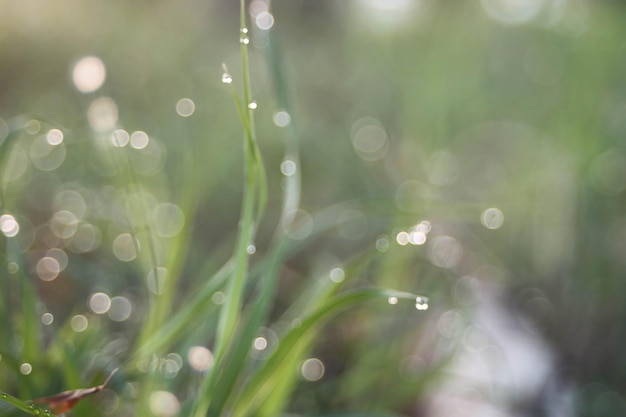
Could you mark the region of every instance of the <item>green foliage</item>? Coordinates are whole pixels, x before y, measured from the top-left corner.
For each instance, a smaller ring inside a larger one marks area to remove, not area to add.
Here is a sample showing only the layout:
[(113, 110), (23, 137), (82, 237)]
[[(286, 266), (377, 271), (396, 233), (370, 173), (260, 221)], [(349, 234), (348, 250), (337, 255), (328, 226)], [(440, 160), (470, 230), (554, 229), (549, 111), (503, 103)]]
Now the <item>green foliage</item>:
[[(179, 156), (182, 171), (176, 196), (187, 221), (179, 232), (165, 238), (156, 230), (160, 225), (148, 219), (155, 215), (148, 192), (150, 179), (141, 178), (137, 156), (125, 148), (120, 137), (114, 136), (113, 145), (97, 138), (99, 162), (123, 204), (116, 228), (126, 231), (128, 261), (137, 257), (132, 274), (147, 274), (149, 292), (143, 297), (146, 307), (139, 329), (130, 339), (115, 339), (105, 333), (113, 330), (96, 316), (84, 317), (80, 308), (50, 332), (41, 326), (36, 309), (45, 302), (35, 291), (27, 260), (17, 238), (7, 237), (4, 264), (14, 264), (15, 271), (5, 278), (5, 287), (19, 293), (21, 311), (14, 308), (7, 297), (0, 318), (7, 324), (1, 349), (3, 362), (18, 376), (20, 397), (31, 398), (49, 394), (50, 386), (77, 387), (84, 380), (83, 367), (99, 370), (120, 362), (123, 376), (115, 378), (112, 384), (123, 404), (112, 407), (141, 416), (178, 414), (178, 401), (154, 405), (155, 393), (193, 391), (183, 402), (181, 415), (275, 416), (289, 406), (290, 396), (299, 382), (297, 369), (314, 347), (314, 340), (325, 322), (343, 310), (377, 299), (416, 299), (414, 294), (371, 288), (360, 288), (339, 292), (344, 280), (354, 279), (374, 258), (369, 250), (337, 270), (341, 278), (329, 279), (327, 271), (305, 288), (290, 309), (273, 323), (272, 312), (278, 290), (278, 281), (285, 263), (310, 245), (314, 238), (336, 226), (332, 211), (316, 216), (316, 230), (304, 232), (309, 238), (299, 241), (290, 236), (301, 234), (309, 225), (299, 223), (295, 216), (301, 193), (296, 123), (292, 119), (287, 130), (284, 158), (294, 164), (296, 170), (284, 179), (282, 205), (276, 228), (267, 244), (266, 252), (251, 269), (250, 260), (268, 199), (266, 172), (257, 141), (249, 66), (246, 2), (240, 1), (241, 97), (225, 64), (223, 82), (229, 86), (243, 131), (244, 169), (241, 211), (232, 255), (215, 271), (215, 265), (221, 261), (210, 257), (200, 269), (181, 305), (177, 294), (187, 259), (193, 255), (193, 219), (202, 204), (198, 188), (197, 155), (187, 146)], [(184, 351), (199, 341), (211, 341), (213, 346), (210, 367), (197, 375), (187, 374), (191, 382), (168, 381), (168, 352)], [(258, 34), (266, 43), (276, 97), (282, 109), (293, 116), (288, 90), (274, 42), (267, 31)], [(29, 135), (29, 124), (43, 122), (19, 118), (10, 122), (11, 130), (2, 144), (0, 158), (4, 172), (9, 174), (11, 147)], [(278, 337), (261, 361), (251, 354), (252, 345), (264, 328), (274, 327)], [(52, 415), (8, 394), (2, 394), (0, 401), (32, 415)], [(106, 415), (106, 403), (101, 411), (85, 408), (81, 402), (72, 412), (77, 415)], [(7, 213), (17, 208), (5, 180), (3, 207)], [(128, 344), (121, 355), (115, 353), (117, 343)], [(50, 127), (68, 131), (62, 125), (46, 122)], [(123, 383), (132, 384), (133, 395)], [(49, 379), (53, 374), (60, 375), (57, 381)], [(158, 173), (157, 182), (166, 181)], [(21, 346), (9, 345), (18, 340)], [(107, 297), (108, 309), (113, 301)], [(89, 307), (98, 314), (98, 307)]]

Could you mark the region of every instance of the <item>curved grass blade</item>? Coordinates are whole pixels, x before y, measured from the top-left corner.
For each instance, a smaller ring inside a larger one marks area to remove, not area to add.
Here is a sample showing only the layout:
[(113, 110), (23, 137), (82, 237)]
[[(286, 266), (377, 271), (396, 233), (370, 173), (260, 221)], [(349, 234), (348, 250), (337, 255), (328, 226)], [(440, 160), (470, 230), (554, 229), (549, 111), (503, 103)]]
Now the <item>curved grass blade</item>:
[(302, 320), (299, 326), (292, 328), (281, 341), (278, 347), (258, 371), (252, 379), (238, 400), (232, 413), (232, 417), (242, 417), (254, 414), (262, 402), (280, 382), (281, 373), (276, 371), (286, 366), (282, 363), (291, 363), (284, 360), (297, 352), (297, 348), (304, 338), (310, 337), (309, 333), (317, 326), (321, 324), (327, 319), (343, 310), (372, 299), (394, 297), (408, 299), (415, 299), (415, 295), (410, 293), (374, 288), (366, 288), (353, 291), (335, 296), (322, 305), (314, 312)]

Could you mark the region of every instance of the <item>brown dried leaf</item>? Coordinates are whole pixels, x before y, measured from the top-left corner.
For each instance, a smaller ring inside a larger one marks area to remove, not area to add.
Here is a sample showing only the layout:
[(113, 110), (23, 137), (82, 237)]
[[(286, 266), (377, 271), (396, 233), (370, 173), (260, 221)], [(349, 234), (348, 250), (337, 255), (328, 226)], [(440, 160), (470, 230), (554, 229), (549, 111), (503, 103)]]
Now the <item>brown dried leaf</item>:
[(61, 414), (71, 410), (77, 402), (86, 397), (102, 390), (107, 386), (113, 375), (117, 372), (119, 368), (115, 368), (109, 375), (103, 384), (90, 388), (70, 390), (62, 392), (52, 396), (39, 398), (32, 401), (35, 404), (45, 405), (51, 411), (56, 414)]

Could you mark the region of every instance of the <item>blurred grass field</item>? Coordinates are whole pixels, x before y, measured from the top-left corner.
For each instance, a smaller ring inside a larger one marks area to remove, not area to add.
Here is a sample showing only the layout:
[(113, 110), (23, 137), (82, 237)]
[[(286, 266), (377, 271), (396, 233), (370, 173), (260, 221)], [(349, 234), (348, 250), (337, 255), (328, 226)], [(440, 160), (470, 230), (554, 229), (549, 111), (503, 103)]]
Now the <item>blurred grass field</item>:
[[(0, 6), (0, 134), (2, 262), (0, 310), (0, 390), (23, 400), (100, 384), (113, 368), (123, 367), (106, 390), (77, 404), (72, 416), (326, 415), (487, 416), (622, 416), (626, 412), (624, 302), (626, 152), (625, 11), (620, 2), (571, 0), (487, 0), (463, 2), (423, 0), (253, 1), (247, 10), (252, 110), (248, 110), (240, 48), (239, 1), (42, 2), (5, 0)], [(268, 200), (264, 215), (243, 226), (242, 199), (262, 190), (262, 175), (251, 144), (257, 142), (267, 174)], [(246, 279), (232, 340), (225, 315), (234, 277), (240, 273)], [(370, 288), (387, 288), (428, 297), (428, 309), (417, 308), (414, 301)], [(229, 87), (243, 99), (244, 116), (240, 119)], [(104, 68), (103, 84), (90, 91), (89, 83)], [(256, 142), (242, 133), (248, 125), (256, 125)], [(230, 260), (248, 250), (250, 264)], [(309, 332), (296, 330), (316, 313)], [(247, 230), (255, 237), (248, 248), (241, 242)], [(13, 408), (0, 406), (0, 415), (20, 415)], [(225, 62), (233, 84), (222, 83)]]

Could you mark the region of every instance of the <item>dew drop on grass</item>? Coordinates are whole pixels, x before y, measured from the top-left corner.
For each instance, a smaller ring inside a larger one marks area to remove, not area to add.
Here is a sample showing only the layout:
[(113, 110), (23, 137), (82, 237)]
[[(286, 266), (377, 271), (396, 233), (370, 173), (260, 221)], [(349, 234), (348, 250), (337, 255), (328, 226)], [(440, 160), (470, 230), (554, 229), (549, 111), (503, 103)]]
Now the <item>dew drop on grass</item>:
[(248, 103), (248, 108), (252, 110), (258, 109), (257, 108), (258, 106), (256, 101), (250, 101), (252, 102)]
[(222, 76), (222, 83), (227, 84), (231, 84), (233, 80), (231, 74), (227, 72), (224, 72)]
[(390, 305), (394, 305), (398, 304), (398, 298), (394, 296), (392, 296), (388, 298), (388, 302)]
[(246, 36), (241, 36), (240, 39), (240, 43), (245, 44), (243, 45), (248, 45), (250, 41), (248, 37)]
[(416, 309), (422, 311), (427, 310), (429, 307), (428, 301), (429, 303), (429, 301), (427, 297), (421, 296), (417, 296), (416, 299)]

